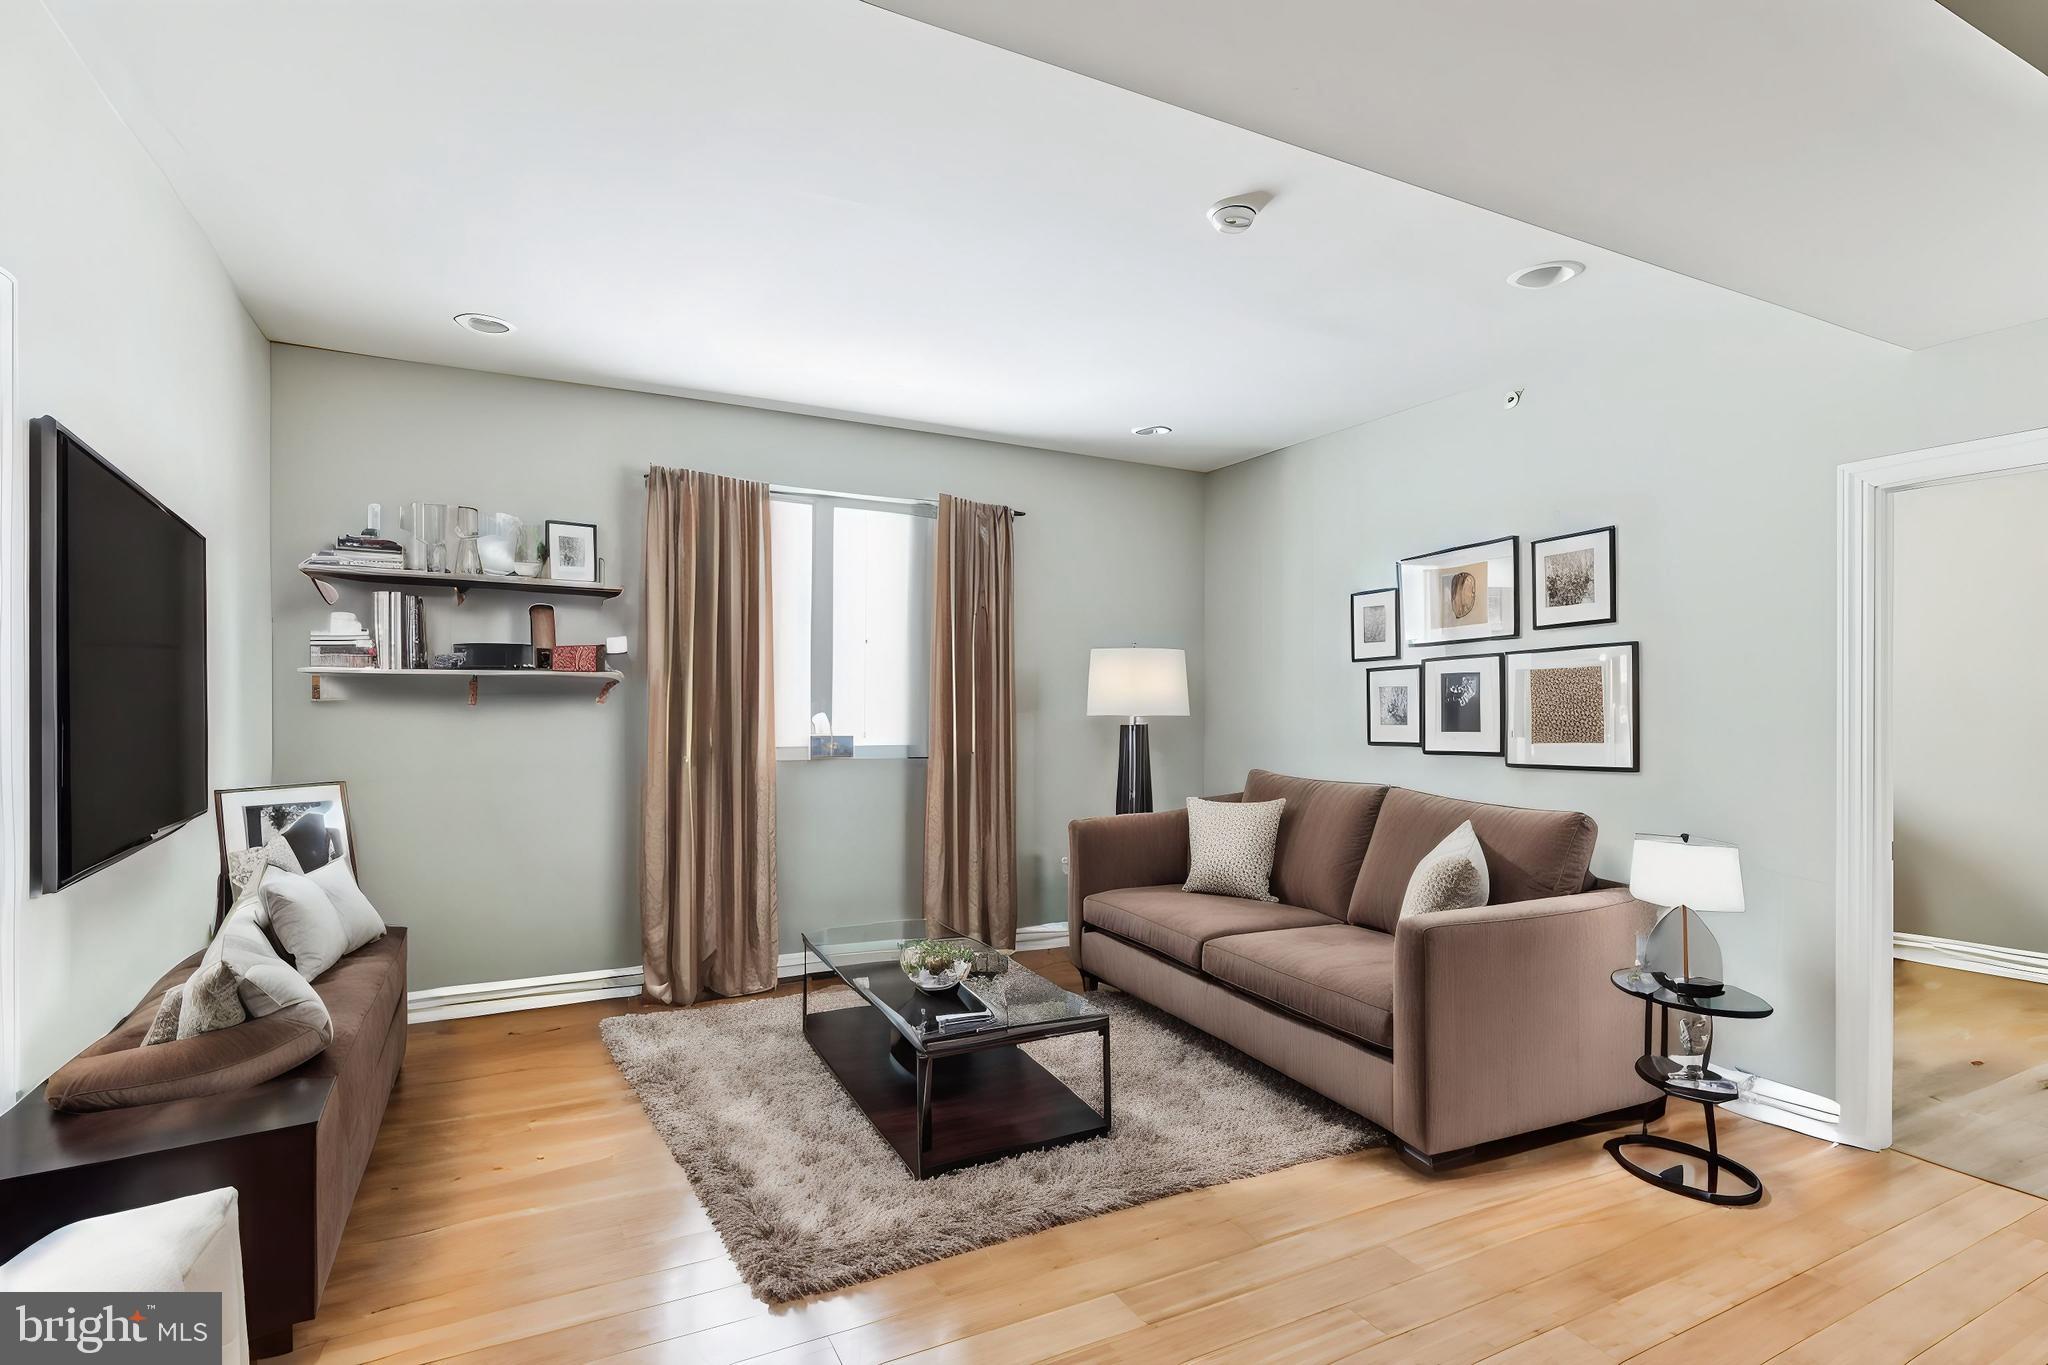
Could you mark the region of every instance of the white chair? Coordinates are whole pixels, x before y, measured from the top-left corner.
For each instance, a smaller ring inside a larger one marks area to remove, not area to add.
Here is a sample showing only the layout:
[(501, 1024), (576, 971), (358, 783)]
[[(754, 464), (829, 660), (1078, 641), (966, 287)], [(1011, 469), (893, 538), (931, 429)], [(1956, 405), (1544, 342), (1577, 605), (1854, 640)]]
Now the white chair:
[(222, 1360), (225, 1365), (248, 1365), (249, 1356), (238, 1222), (238, 1196), (234, 1188), (223, 1188), (70, 1224), (43, 1237), (0, 1268), (0, 1290), (16, 1292), (219, 1292), (222, 1297)]

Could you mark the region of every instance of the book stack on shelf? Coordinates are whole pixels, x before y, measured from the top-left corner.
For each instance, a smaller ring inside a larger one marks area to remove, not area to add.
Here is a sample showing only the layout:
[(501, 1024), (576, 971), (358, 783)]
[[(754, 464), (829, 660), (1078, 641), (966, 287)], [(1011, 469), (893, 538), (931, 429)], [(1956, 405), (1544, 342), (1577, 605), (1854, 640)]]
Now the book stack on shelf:
[(319, 550), (305, 560), (305, 566), (402, 570), (405, 566), (402, 546), (395, 540), (369, 535), (343, 534), (336, 537), (333, 546)]
[(372, 592), (372, 632), (376, 667), (391, 669), (425, 668), (429, 665), (424, 619), (424, 601), (419, 595), (395, 591)]
[(372, 633), (364, 629), (354, 613), (336, 612), (330, 616), (327, 630), (315, 630), (310, 633), (310, 661), (311, 666), (337, 669), (374, 667), (377, 663)]

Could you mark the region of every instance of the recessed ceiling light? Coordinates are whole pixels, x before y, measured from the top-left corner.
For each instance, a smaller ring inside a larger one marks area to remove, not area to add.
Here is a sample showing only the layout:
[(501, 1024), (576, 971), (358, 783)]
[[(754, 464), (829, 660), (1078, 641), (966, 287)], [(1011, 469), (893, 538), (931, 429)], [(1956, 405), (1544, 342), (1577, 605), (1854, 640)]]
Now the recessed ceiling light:
[(503, 335), (515, 330), (514, 325), (508, 321), (492, 315), (474, 312), (455, 315), (453, 321), (459, 326), (476, 333), (487, 335)]
[(1163, 425), (1151, 425), (1131, 429), (1133, 435), (1144, 437), (1153, 437), (1171, 434), (1173, 428)]
[(1580, 261), (1558, 260), (1535, 265), (1515, 272), (1508, 277), (1508, 283), (1524, 289), (1545, 289), (1566, 283), (1584, 272), (1586, 268)]

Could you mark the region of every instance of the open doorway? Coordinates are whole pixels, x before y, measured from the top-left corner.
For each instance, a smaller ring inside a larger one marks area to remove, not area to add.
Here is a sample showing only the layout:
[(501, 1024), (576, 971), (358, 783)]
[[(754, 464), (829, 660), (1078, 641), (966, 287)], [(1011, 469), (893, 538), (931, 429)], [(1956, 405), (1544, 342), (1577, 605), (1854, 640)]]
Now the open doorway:
[(2048, 512), (2048, 431), (2035, 431), (1846, 466), (1840, 471), (1839, 696), (1837, 875), (1837, 1055), (1843, 1138), (1863, 1146), (1900, 1148), (1982, 1177), (2048, 1196), (2048, 988), (2048, 792), (2038, 777), (2048, 746), (2048, 717), (2040, 700), (2048, 673), (2048, 638), (2039, 599), (2048, 564), (2039, 528)]
[(1971, 1175), (2048, 1197), (2048, 840), (2042, 836), (2048, 796), (2041, 772), (2048, 753), (2048, 614), (2040, 595), (2048, 585), (2048, 469), (1905, 489), (1893, 495), (1891, 510), (1891, 776), (1893, 811), (1893, 1146)]

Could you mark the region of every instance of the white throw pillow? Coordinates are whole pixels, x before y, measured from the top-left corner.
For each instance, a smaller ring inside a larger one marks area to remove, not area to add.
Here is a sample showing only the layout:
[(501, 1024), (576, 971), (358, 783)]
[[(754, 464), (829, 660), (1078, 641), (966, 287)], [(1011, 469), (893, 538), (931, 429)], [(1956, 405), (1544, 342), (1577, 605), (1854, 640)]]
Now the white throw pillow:
[(1190, 870), (1182, 890), (1274, 902), (1278, 899), (1270, 894), (1270, 881), (1280, 820), (1285, 804), (1285, 798), (1262, 802), (1222, 802), (1188, 798)]
[(1460, 824), (1420, 861), (1410, 878), (1400, 910), (1401, 916), (1451, 909), (1479, 907), (1489, 903), (1490, 885), (1485, 855), (1469, 820)]
[(324, 892), (338, 915), (342, 926), (347, 952), (352, 953), (383, 936), (385, 925), (379, 914), (360, 889), (346, 860), (337, 858), (305, 875), (307, 879)]
[(223, 960), (234, 970), (244, 1007), (253, 1019), (291, 1010), (332, 1039), (332, 1022), (324, 1002), (304, 978), (276, 953), (256, 919), (254, 904), (246, 904), (230, 912), (201, 962), (202, 970), (210, 961)]
[(298, 972), (308, 981), (316, 979), (349, 951), (348, 936), (340, 914), (324, 890), (307, 876), (270, 867), (264, 869), (258, 892), (262, 912), (260, 922), (267, 923), (293, 961)]

